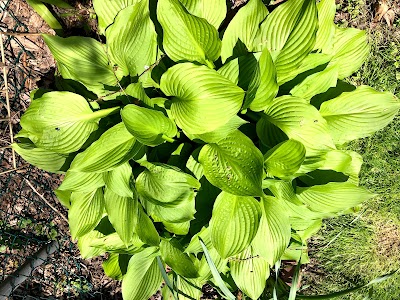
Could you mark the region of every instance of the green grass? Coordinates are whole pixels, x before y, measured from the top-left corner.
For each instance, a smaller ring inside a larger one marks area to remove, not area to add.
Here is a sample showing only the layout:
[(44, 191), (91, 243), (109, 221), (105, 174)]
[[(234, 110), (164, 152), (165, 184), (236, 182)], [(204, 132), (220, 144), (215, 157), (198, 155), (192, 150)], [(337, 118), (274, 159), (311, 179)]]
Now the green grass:
[[(362, 215), (355, 221), (357, 214), (339, 217), (326, 221), (317, 236), (310, 242), (311, 252), (311, 263), (304, 275), (303, 280), (304, 292), (311, 294), (322, 294), (342, 290), (360, 284), (366, 283), (372, 279), (400, 268), (400, 116), (391, 124), (371, 137), (362, 139), (351, 143), (348, 148), (362, 154), (364, 160), (360, 181), (361, 185), (380, 195), (364, 204), (361, 211)], [(400, 97), (400, 29), (393, 28), (389, 29), (383, 25), (379, 25), (371, 34), (371, 56), (358, 73), (348, 80), (356, 85), (367, 84), (381, 91), (389, 91)], [(363, 290), (354, 294), (337, 298), (354, 300), (363, 299), (396, 300), (400, 299), (400, 273), (390, 279), (367, 290)], [(356, 1), (349, 1), (352, 9)], [(329, 246), (325, 247), (330, 241), (333, 241)]]

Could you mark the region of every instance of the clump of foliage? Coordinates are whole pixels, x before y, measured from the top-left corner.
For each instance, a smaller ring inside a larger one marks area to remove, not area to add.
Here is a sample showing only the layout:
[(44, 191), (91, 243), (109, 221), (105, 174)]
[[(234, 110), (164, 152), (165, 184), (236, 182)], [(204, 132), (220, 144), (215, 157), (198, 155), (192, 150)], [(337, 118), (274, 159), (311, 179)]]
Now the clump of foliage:
[[(99, 22), (99, 32), (105, 36), (105, 44), (91, 38), (43, 36), (58, 64), (58, 91), (35, 90), (31, 95), (32, 103), (21, 119), (22, 130), (17, 135), (20, 142), (12, 146), (24, 159), (47, 171), (65, 173), (64, 181), (56, 191), (58, 198), (67, 207), (72, 238), (76, 240), (84, 258), (110, 253), (103, 265), (106, 275), (121, 280), (124, 299), (147, 299), (159, 288), (163, 280), (167, 283), (162, 291), (165, 298), (200, 299), (202, 285), (211, 281), (229, 299), (237, 288), (255, 300), (274, 288), (283, 298), (288, 296), (283, 283), (270, 278), (270, 269), (283, 260), (307, 260), (307, 239), (320, 228), (322, 219), (345, 213), (374, 195), (358, 185), (358, 176), (362, 162), (361, 156), (353, 151), (341, 150), (340, 146), (352, 140), (368, 136), (390, 123), (400, 108), (398, 100), (390, 93), (376, 91), (368, 86), (354, 87), (341, 81), (361, 67), (369, 52), (365, 33), (359, 30), (337, 28), (334, 24), (335, 0), (289, 0), (270, 11), (261, 0), (249, 0), (230, 21), (226, 20), (227, 8), (225, 0), (154, 0), (109, 1), (93, 0)], [(165, 265), (172, 269), (167, 275)]]

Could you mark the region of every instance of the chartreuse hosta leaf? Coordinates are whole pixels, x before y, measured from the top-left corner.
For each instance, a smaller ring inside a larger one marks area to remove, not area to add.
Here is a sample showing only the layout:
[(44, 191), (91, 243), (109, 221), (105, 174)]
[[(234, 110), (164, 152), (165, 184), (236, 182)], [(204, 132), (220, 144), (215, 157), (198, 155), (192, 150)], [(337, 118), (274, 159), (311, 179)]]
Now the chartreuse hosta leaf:
[(217, 143), (209, 144), (205, 145), (201, 150), (199, 156), (199, 162), (203, 167), (205, 176), (210, 183), (226, 192), (241, 196), (261, 196), (262, 194), (263, 161), (263, 157), (261, 153), (255, 146), (251, 140), (238, 130), (232, 133)]
[(46, 1), (36, 0), (27, 0), (26, 2), (44, 19), (47, 24), (59, 34), (62, 34), (63, 30), (62, 31), (62, 26), (57, 19), (43, 2), (45, 2)]
[(218, 128), (213, 131), (201, 134), (189, 135), (191, 134), (185, 134), (191, 139), (199, 139), (207, 143), (217, 143), (233, 132), (237, 130), (240, 126), (245, 124), (249, 122), (247, 122), (236, 115), (231, 119), (224, 125)]
[(189, 299), (194, 300), (200, 300), (202, 295), (202, 289), (201, 291), (202, 284), (197, 281), (199, 280), (194, 279), (190, 279), (184, 278), (180, 276), (173, 278), (173, 274), (168, 275), (170, 281), (173, 282), (175, 289), (180, 291), (179, 295), (174, 295), (168, 287), (169, 286), (165, 285), (164, 286), (161, 291), (163, 299), (166, 300), (185, 300)]
[(297, 68), (305, 57), (310, 53), (314, 46), (316, 37), (316, 32), (318, 25), (316, 2), (312, 0), (289, 0), (278, 7), (272, 12), (260, 26), (259, 32), (255, 42), (256, 49), (260, 51), (266, 47), (269, 49), (274, 60), (277, 72), (278, 81), (279, 85), (292, 79), (291, 73), (293, 69)]
[(159, 251), (157, 247), (149, 247), (136, 254), (130, 259), (127, 271), (122, 282), (122, 294), (124, 299), (137, 300), (149, 299), (160, 287), (163, 279), (159, 267), (158, 267), (156, 258), (159, 254)]
[(104, 186), (105, 184), (102, 173), (92, 173), (74, 172), (68, 171), (65, 176), (64, 179), (58, 189), (59, 190), (78, 192), (90, 192)]
[(281, 129), (289, 138), (300, 141), (306, 148), (307, 156), (315, 156), (330, 150), (335, 149), (335, 146), (330, 135), (327, 123), (315, 107), (307, 103), (304, 99), (291, 96), (280, 96), (282, 97), (275, 98), (270, 107), (266, 108), (264, 117), (270, 122)]
[(269, 265), (265, 258), (257, 254), (254, 250), (254, 246), (250, 246), (239, 254), (235, 256), (230, 259), (230, 263), (231, 275), (239, 289), (252, 299), (256, 300), (260, 297), (265, 288), (266, 282), (269, 276), (270, 272)]
[(268, 10), (261, 0), (250, 0), (245, 6), (241, 8), (229, 24), (224, 33), (222, 41), (221, 56), (223, 64), (230, 56), (236, 57), (243, 55), (254, 50), (254, 41), (261, 22), (265, 19), (268, 14)]
[(306, 154), (306, 150), (302, 143), (292, 139), (281, 143), (276, 146), (267, 152), (264, 156), (264, 167), (268, 176), (270, 177), (289, 178), (295, 174), (298, 170), (305, 159)]
[(96, 40), (91, 38), (78, 36), (63, 38), (56, 36), (42, 35), (44, 40), (52, 53), (57, 63), (58, 69), (64, 79), (69, 79), (77, 81), (81, 83), (89, 90), (100, 96), (107, 95), (107, 86), (112, 87), (117, 85), (117, 80), (111, 65), (110, 64), (106, 53), (105, 46)]
[(141, 74), (155, 62), (157, 58), (157, 35), (153, 24), (150, 18), (149, 5), (149, 0), (142, 0), (134, 5), (128, 6), (119, 12), (113, 24), (106, 30), (107, 45), (111, 61), (119, 67), (124, 75), (136, 76)]
[(328, 124), (329, 129), (335, 143), (340, 145), (352, 140), (368, 136), (383, 128), (391, 122), (400, 108), (400, 103), (393, 94), (386, 92), (379, 92), (367, 86), (361, 86), (351, 92), (346, 92), (335, 98), (321, 104), (320, 112)]
[(108, 259), (103, 262), (102, 266), (105, 274), (109, 277), (116, 280), (122, 280), (124, 274), (126, 273), (128, 264), (129, 262), (130, 256), (126, 254), (122, 254), (110, 253)]
[(218, 30), (222, 22), (226, 18), (227, 8), (226, 1), (222, 0), (182, 0), (180, 1), (191, 14), (201, 18), (205, 19)]
[(260, 204), (253, 197), (245, 196), (238, 196), (230, 194), (226, 192), (221, 192), (217, 198), (213, 207), (212, 218), (210, 222), (211, 238), (212, 244), (221, 256), (223, 259), (237, 254), (241, 252), (249, 246), (256, 234), (260, 223), (261, 213)]
[(91, 246), (91, 242), (95, 239), (100, 238), (104, 236), (103, 234), (96, 230), (94, 230), (78, 238), (77, 246), (78, 246), (81, 255), (83, 259), (87, 259), (101, 255), (107, 252), (103, 249)]
[(241, 56), (230, 61), (225, 63), (218, 71), (219, 74), (228, 79), (238, 86), (244, 90), (247, 90), (251, 81), (252, 81), (257, 72), (256, 71), (258, 61), (261, 55), (261, 51), (256, 53), (250, 53)]
[(132, 172), (132, 168), (129, 163), (130, 162), (126, 162), (118, 167), (117, 167), (106, 173), (104, 173), (103, 178), (108, 190), (112, 190), (114, 193), (124, 197), (137, 198), (136, 192), (133, 187), (133, 181), (134, 181)]
[(71, 165), (70, 171), (91, 172), (99, 173), (111, 170), (123, 164), (132, 158), (142, 149), (143, 145), (138, 142), (127, 130), (122, 122), (103, 133), (102, 136), (83, 152), (77, 155)]
[(253, 78), (246, 93), (244, 108), (250, 107), (251, 110), (256, 111), (261, 111), (267, 108), (272, 100), (274, 99), (278, 92), (279, 87), (277, 83), (277, 78), (275, 66), (272, 60), (269, 50), (265, 48), (262, 53), (259, 59), (257, 67)]
[(18, 153), (23, 159), (31, 164), (36, 166), (48, 172), (59, 173), (66, 161), (67, 155), (54, 152), (41, 148), (36, 148), (33, 144), (23, 143), (12, 143), (12, 149)]
[(104, 197), (105, 209), (107, 213), (109, 220), (113, 226), (123, 242), (128, 245), (132, 238), (134, 230), (136, 226), (138, 217), (138, 207), (139, 203), (136, 195), (132, 195), (131, 197), (125, 197), (113, 192), (111, 189), (107, 188), (105, 190)]
[(333, 57), (329, 65), (337, 65), (339, 71), (338, 78), (343, 79), (353, 74), (357, 70), (359, 69), (369, 55), (370, 48), (367, 42), (367, 36), (365, 31), (360, 30), (353, 28), (341, 28), (337, 27), (335, 33), (334, 37), (333, 50)]
[(296, 96), (304, 99), (309, 100), (314, 96), (326, 92), (330, 88), (336, 86), (339, 72), (339, 68), (336, 64), (328, 67), (321, 72), (315, 73), (309, 76), (299, 84), (294, 87), (290, 92), (294, 96)]
[(71, 235), (73, 240), (88, 233), (95, 228), (100, 221), (104, 210), (104, 200), (102, 188), (100, 188), (89, 192), (84, 193), (82, 192), (73, 192), (71, 195), (71, 207), (68, 212), (68, 216)]
[(166, 264), (172, 268), (176, 273), (186, 278), (195, 278), (199, 276), (197, 268), (194, 263), (192, 259), (190, 258), (188, 254), (184, 253), (182, 247), (176, 239), (167, 240), (163, 239), (160, 244), (160, 248), (161, 256)]
[(194, 196), (194, 190), (200, 188), (200, 183), (195, 178), (188, 174), (183, 172), (175, 167), (163, 164), (155, 165), (147, 162), (144, 166), (148, 169), (144, 171), (136, 178), (136, 186), (139, 197), (142, 201), (148, 201), (154, 204), (168, 207), (172, 207), (190, 199)]
[(125, 125), (129, 132), (136, 137), (137, 140), (143, 144), (153, 147), (163, 143), (166, 140), (173, 141), (173, 137), (177, 135), (177, 129), (172, 120), (167, 117), (161, 112), (131, 104), (124, 107), (121, 113), (122, 118)]
[(353, 207), (375, 196), (375, 195), (363, 188), (347, 182), (331, 182), (324, 185), (318, 185), (306, 188), (297, 187), (296, 191), (298, 199), (307, 205), (311, 210), (324, 213), (326, 212), (337, 213)]
[(144, 211), (141, 205), (138, 205), (138, 219), (135, 231), (139, 238), (142, 242), (148, 245), (154, 246), (158, 246), (160, 242), (160, 238), (158, 233), (152, 221), (149, 217)]
[(44, 94), (39, 98), (32, 100), (31, 104), (27, 110), (21, 118), (21, 125), (24, 131), (20, 135), (27, 137), (38, 147), (54, 152), (63, 153), (70, 153), (79, 150), (86, 141), (92, 132), (98, 128), (98, 121), (102, 118), (118, 110), (118, 107), (93, 112), (85, 98), (77, 94), (66, 92), (49, 92)]
[(107, 27), (113, 23), (115, 18), (120, 11), (126, 7), (133, 5), (137, 3), (142, 0), (93, 0), (94, 9), (98, 18), (99, 33), (103, 35)]
[(157, 8), (157, 17), (163, 29), (163, 48), (168, 56), (175, 61), (196, 61), (214, 68), (213, 62), (220, 56), (221, 44), (216, 28), (207, 22), (206, 19), (200, 18), (190, 14), (180, 2), (179, 0), (159, 0)]
[(242, 105), (244, 95), (244, 91), (233, 83), (215, 71), (204, 66), (200, 66), (190, 63), (181, 63), (170, 68), (162, 75), (160, 86), (162, 92), (168, 96), (173, 96), (171, 108), (170, 112), (177, 125), (189, 134), (200, 134), (212, 131), (224, 125), (238, 113)]
[(137, 235), (133, 235), (131, 242), (127, 245), (121, 240), (120, 236), (116, 233), (112, 233), (105, 236), (96, 237), (91, 240), (90, 245), (93, 247), (102, 249), (110, 253), (134, 254), (140, 252), (144, 244)]
[(289, 219), (289, 214), (282, 203), (279, 202), (284, 201), (271, 196), (265, 196), (261, 201), (261, 206), (262, 214), (259, 227), (257, 233), (252, 242), (253, 252), (262, 257), (272, 266), (279, 260), (289, 243), (291, 236), (291, 229)]
[(335, 32), (336, 27), (334, 23), (334, 19), (336, 11), (336, 5), (335, 0), (322, 0), (317, 4), (318, 14), (318, 19), (319, 23), (314, 49), (322, 51), (324, 53), (331, 53), (333, 49), (333, 40)]

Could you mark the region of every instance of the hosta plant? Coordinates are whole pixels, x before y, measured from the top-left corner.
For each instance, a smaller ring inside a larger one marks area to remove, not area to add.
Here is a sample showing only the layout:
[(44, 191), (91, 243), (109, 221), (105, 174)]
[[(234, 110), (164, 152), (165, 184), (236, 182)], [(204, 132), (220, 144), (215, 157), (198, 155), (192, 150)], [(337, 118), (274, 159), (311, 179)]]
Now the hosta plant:
[(368, 136), (390, 123), (400, 107), (398, 100), (390, 93), (377, 91), (367, 86), (354, 87), (343, 80), (357, 70), (369, 54), (365, 31), (334, 26), (335, 0), (289, 0), (271, 9), (260, 0), (250, 0), (232, 17), (225, 0), (93, 0), (103, 42), (87, 37), (42, 36), (57, 61), (57, 91), (39, 90), (31, 92), (32, 103), (20, 120), (22, 128), (13, 147), (25, 160), (47, 171), (66, 174), (55, 193), (67, 209), (72, 239), (77, 240), (82, 256), (88, 258), (108, 253), (103, 265), (105, 273), (112, 278), (122, 280), (123, 299), (147, 299), (166, 282), (161, 292), (166, 299), (200, 299), (202, 284), (211, 283), (226, 297), (232, 298), (232, 292), (240, 290), (251, 299), (264, 297), (275, 288), (276, 297), (288, 298), (284, 284), (276, 275), (281, 260), (299, 260), (307, 263), (307, 239), (320, 228), (322, 219), (350, 212), (373, 195), (357, 183), (362, 160), (360, 155), (343, 147), (349, 141)]

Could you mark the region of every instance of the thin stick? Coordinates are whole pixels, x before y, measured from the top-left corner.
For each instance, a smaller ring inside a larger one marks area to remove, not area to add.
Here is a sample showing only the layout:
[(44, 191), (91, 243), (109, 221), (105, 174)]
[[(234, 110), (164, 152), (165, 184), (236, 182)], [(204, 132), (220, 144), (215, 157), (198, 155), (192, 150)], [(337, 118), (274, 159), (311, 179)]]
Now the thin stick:
[[(13, 137), (13, 133), (11, 117), (10, 100), (9, 102), (8, 84), (7, 73), (5, 64), (6, 64), (3, 41), (3, 35), (4, 34), (0, 33), (0, 37), (1, 41), (0, 45), (1, 55), (3, 66), (3, 74), (5, 89), (6, 99), (6, 103), (8, 116), (11, 145), (14, 141)], [(12, 152), (13, 168), (15, 169), (17, 168), (16, 163), (15, 151), (12, 148)]]
[(18, 168), (5, 171), (0, 173), (0, 175), (2, 175), (7, 174), (12, 172), (21, 170), (25, 168), (27, 166), (25, 165), (23, 166), (22, 166)]
[(43, 34), (41, 33), (24, 32), (23, 32), (2, 32), (2, 34), (9, 36), (39, 36)]
[(57, 209), (53, 206), (45, 199), (43, 195), (41, 195), (29, 181), (25, 178), (25, 180), (30, 187), (45, 203), (54, 211), (65, 221), (68, 223), (68, 219)]

